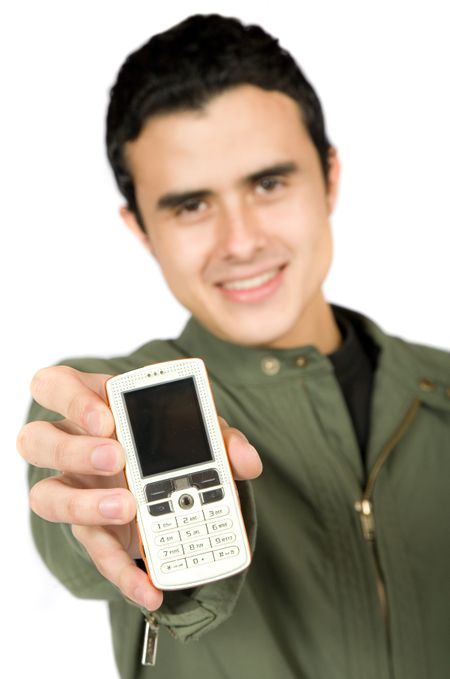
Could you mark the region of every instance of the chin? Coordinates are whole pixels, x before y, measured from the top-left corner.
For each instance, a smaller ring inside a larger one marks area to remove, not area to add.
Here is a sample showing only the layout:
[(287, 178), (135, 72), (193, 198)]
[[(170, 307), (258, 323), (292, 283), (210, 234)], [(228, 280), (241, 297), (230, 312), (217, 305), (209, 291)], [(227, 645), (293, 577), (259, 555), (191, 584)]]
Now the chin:
[(276, 328), (274, 325), (245, 328), (241, 323), (239, 328), (230, 333), (229, 328), (220, 333), (223, 338), (230, 342), (244, 346), (272, 346), (281, 342), (289, 332), (289, 328)]

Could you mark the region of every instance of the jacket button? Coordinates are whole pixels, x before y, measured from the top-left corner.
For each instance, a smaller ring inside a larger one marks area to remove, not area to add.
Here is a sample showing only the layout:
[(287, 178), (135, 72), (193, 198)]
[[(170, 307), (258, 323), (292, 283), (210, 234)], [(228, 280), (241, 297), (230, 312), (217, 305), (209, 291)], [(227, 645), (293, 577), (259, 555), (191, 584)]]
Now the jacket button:
[(296, 366), (301, 368), (302, 367), (306, 366), (307, 362), (307, 358), (304, 356), (300, 356), (296, 358), (295, 361)]
[(280, 362), (277, 358), (268, 356), (263, 358), (261, 362), (261, 368), (263, 372), (267, 375), (274, 375), (278, 373), (281, 367)]
[(421, 390), (426, 392), (430, 392), (434, 390), (436, 385), (429, 379), (427, 378), (422, 378), (420, 381), (419, 385)]

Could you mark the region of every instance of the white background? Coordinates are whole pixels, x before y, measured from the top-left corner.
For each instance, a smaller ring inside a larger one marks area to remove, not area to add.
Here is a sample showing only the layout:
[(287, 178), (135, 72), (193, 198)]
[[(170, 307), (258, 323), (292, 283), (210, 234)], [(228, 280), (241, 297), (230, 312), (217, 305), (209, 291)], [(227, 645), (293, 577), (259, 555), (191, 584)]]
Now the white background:
[(2, 3), (0, 21), (1, 75), (1, 263), (3, 384), (1, 409), (4, 432), (2, 502), (4, 544), (2, 550), (2, 606), (3, 648), (1, 661), (11, 677), (116, 678), (104, 603), (74, 600), (44, 568), (30, 540), (24, 463), (15, 452), (15, 439), (28, 407), (28, 384), (36, 369), (72, 355), (111, 355), (129, 351), (153, 337), (167, 337), (179, 331), (187, 314), (172, 300), (154, 263), (118, 220), (120, 200), (107, 165), (103, 140), (107, 92), (124, 57), (151, 36), (192, 13), (214, 11), (264, 25), (294, 54), (317, 90), (324, 105), (330, 137), (339, 149), (344, 170), (339, 203), (334, 218), (335, 262), (325, 287), (329, 300), (364, 311), (391, 333), (444, 348), (450, 347), (450, 326), (448, 321), (450, 104), (449, 81), (450, 46), (445, 2), (323, 0), (267, 3), (221, 2), (60, 1), (20, 2)]

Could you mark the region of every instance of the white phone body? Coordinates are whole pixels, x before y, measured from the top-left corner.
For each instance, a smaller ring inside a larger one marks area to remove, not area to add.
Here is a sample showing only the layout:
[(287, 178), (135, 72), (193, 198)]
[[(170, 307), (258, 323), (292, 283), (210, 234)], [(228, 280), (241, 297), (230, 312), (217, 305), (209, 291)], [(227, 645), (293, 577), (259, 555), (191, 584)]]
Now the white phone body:
[(136, 500), (137, 508), (137, 523), (140, 536), (142, 555), (151, 581), (158, 589), (173, 590), (199, 586), (235, 574), (250, 565), (251, 554), (236, 488), (232, 475), (205, 367), (202, 360), (194, 358), (170, 361), (147, 366), (110, 378), (106, 384), (109, 404), (115, 420), (117, 438), (125, 450), (127, 483)]

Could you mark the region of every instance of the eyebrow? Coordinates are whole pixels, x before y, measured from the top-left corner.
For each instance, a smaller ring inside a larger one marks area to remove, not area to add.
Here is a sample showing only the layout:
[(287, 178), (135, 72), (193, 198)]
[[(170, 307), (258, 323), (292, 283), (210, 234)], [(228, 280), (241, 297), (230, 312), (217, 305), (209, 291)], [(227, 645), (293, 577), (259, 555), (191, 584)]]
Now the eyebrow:
[[(162, 210), (173, 209), (183, 204), (189, 200), (200, 200), (211, 197), (214, 192), (210, 189), (200, 189), (196, 190), (177, 192), (170, 192), (160, 197), (157, 202), (157, 209)], [(299, 170), (298, 164), (292, 162), (283, 162), (268, 166), (246, 176), (238, 182), (241, 185), (247, 185), (252, 184), (267, 176), (287, 176), (293, 174)]]

